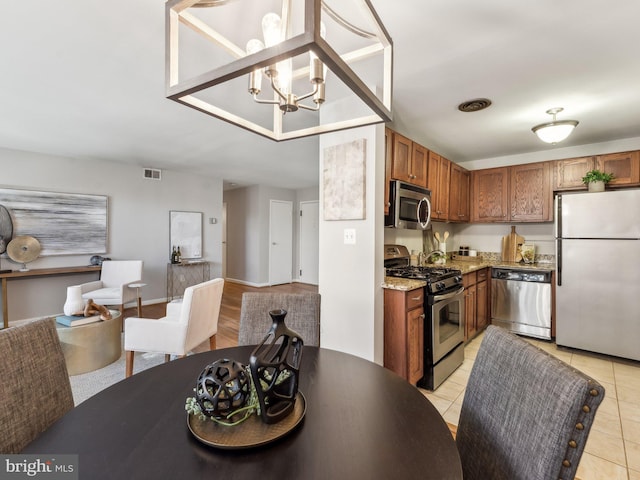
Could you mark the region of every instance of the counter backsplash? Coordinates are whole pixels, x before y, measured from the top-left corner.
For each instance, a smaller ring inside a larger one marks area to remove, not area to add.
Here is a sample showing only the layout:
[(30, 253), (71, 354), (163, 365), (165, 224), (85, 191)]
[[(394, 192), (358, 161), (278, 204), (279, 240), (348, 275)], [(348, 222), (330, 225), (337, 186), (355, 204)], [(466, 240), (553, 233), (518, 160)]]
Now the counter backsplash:
[[(478, 251), (477, 255), (482, 257), (485, 261), (499, 261), (502, 257), (500, 252), (482, 252)], [(537, 254), (536, 252), (534, 260), (535, 263), (555, 263), (555, 255), (549, 254)], [(451, 253), (457, 253), (456, 251)]]

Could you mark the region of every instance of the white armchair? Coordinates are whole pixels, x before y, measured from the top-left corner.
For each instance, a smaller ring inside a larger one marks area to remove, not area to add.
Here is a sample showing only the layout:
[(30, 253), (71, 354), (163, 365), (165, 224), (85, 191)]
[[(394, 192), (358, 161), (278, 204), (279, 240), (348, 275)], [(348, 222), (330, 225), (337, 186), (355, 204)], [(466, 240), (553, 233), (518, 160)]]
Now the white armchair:
[(141, 283), (143, 266), (143, 261), (132, 260), (130, 261), (103, 261), (100, 280), (79, 285), (82, 290), (82, 297), (85, 302), (91, 298), (97, 305), (117, 305), (122, 314), (124, 309), (124, 304), (137, 301), (137, 289), (127, 287), (130, 283)]
[(183, 301), (175, 304), (171, 303), (167, 306), (167, 316), (159, 319), (150, 319), (131, 317), (125, 319), (124, 348), (126, 352), (126, 377), (132, 376), (134, 356), (136, 351), (161, 353), (165, 353), (165, 362), (171, 354), (182, 357), (209, 338), (209, 345), (212, 350), (216, 348), (216, 337), (224, 282), (223, 278), (217, 278), (185, 289)]

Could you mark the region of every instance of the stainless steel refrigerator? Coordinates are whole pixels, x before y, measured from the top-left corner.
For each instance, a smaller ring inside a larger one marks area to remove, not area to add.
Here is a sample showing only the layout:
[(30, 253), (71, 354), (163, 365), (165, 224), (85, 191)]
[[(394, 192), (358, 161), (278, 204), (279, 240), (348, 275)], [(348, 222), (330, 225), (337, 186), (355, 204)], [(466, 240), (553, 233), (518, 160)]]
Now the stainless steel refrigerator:
[(556, 344), (640, 361), (640, 189), (631, 189), (589, 193), (576, 193), (558, 194), (555, 199), (556, 273)]

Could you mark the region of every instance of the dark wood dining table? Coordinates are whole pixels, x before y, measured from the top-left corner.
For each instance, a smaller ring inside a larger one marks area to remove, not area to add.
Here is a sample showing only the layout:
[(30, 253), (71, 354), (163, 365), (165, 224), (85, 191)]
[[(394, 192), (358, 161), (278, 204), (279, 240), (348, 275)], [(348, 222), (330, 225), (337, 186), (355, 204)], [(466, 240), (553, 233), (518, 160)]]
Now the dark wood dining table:
[(374, 363), (346, 353), (314, 347), (304, 347), (301, 367), (299, 388), (306, 400), (306, 412), (301, 422), (286, 435), (270, 443), (251, 448), (228, 450), (206, 445), (194, 437), (187, 425), (186, 398), (193, 395), (196, 379), (205, 366), (223, 357), (247, 364), (253, 347), (245, 346), (217, 350), (193, 355), (148, 369), (111, 386), (77, 406), (26, 448), (23, 453), (42, 454), (79, 454), (79, 478), (95, 480), (104, 479), (316, 479), (339, 480), (462, 479), (461, 463), (455, 443), (442, 416), (421, 392), (396, 374)]

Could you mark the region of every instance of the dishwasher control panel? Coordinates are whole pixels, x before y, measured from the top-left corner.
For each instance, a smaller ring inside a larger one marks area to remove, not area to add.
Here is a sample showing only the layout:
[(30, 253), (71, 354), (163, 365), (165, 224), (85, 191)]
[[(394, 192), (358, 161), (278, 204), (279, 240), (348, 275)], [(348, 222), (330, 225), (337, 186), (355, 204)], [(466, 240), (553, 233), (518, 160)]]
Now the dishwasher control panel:
[(507, 268), (492, 268), (492, 278), (504, 280), (509, 280), (526, 282), (547, 283), (551, 283), (551, 271), (545, 270), (517, 269)]

